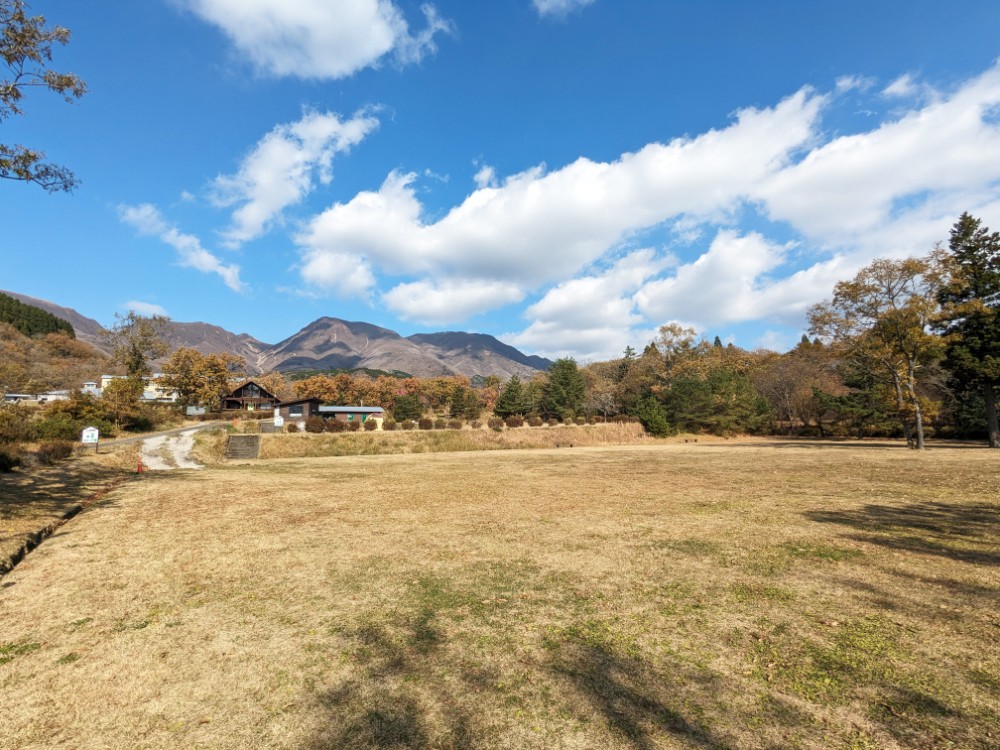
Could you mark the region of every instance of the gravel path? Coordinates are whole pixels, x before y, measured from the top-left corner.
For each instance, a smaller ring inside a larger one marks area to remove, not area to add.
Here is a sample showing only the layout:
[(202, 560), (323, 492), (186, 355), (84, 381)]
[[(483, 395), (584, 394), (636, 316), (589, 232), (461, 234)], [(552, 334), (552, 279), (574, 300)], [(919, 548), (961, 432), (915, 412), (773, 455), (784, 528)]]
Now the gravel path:
[(164, 435), (147, 438), (142, 442), (141, 454), (144, 469), (153, 471), (168, 470), (176, 468), (191, 469), (200, 469), (204, 467), (192, 460), (189, 455), (194, 445), (194, 434), (198, 428), (194, 428), (172, 435)]

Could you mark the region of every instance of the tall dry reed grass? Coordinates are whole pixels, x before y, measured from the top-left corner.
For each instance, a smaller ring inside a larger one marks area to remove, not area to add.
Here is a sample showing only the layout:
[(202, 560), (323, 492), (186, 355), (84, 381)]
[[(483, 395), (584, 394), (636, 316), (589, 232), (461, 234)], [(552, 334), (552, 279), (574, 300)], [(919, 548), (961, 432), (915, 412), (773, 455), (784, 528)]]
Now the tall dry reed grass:
[(260, 459), (272, 459), (480, 451), (633, 445), (649, 441), (641, 425), (634, 423), (612, 423), (598, 425), (508, 429), (498, 432), (486, 429), (337, 433), (311, 434), (307, 433), (262, 435)]

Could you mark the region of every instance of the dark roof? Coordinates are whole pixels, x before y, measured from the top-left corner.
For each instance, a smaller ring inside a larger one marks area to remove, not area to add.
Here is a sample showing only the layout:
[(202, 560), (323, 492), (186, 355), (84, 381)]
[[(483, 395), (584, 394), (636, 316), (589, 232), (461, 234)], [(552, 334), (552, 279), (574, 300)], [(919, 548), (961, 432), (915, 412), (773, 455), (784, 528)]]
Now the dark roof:
[(377, 413), (384, 412), (383, 407), (347, 406), (320, 406), (318, 410), (322, 413)]
[(306, 398), (289, 401), (284, 401), (277, 404), (277, 408), (281, 408), (294, 405), (309, 403), (321, 404), (322, 400), (316, 397), (309, 398)]
[(246, 380), (234, 388), (222, 398), (227, 399), (235, 399), (241, 397), (234, 395), (239, 391), (245, 387), (252, 384), (258, 387), (261, 392), (261, 398), (277, 401), (277, 397), (272, 393), (255, 381), (251, 380)]

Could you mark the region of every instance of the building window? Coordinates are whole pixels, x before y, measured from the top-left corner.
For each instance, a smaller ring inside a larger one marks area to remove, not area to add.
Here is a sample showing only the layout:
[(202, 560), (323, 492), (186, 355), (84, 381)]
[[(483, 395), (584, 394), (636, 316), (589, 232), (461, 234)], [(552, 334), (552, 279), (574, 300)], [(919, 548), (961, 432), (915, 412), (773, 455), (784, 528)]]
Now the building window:
[(289, 407), (289, 417), (303, 417), (303, 408), (301, 405)]

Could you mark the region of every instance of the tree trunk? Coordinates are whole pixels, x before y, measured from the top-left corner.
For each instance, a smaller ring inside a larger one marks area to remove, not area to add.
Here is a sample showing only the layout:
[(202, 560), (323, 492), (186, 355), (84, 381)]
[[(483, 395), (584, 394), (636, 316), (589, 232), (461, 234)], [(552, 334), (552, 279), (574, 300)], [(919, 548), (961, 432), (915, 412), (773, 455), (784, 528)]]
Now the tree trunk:
[(984, 399), (986, 407), (987, 422), (990, 448), (1000, 448), (1000, 424), (998, 424), (998, 416), (996, 400), (996, 390), (993, 383), (987, 382), (984, 387)]
[(913, 438), (911, 428), (906, 413), (905, 404), (899, 374), (894, 370), (892, 374), (892, 380), (896, 397), (898, 414), (903, 430), (906, 441), (908, 446), (913, 446)]
[(916, 450), (922, 450), (925, 448), (922, 418), (922, 412), (918, 396), (915, 391), (914, 376), (912, 370), (908, 373), (907, 386), (907, 391), (912, 403), (915, 424)]

